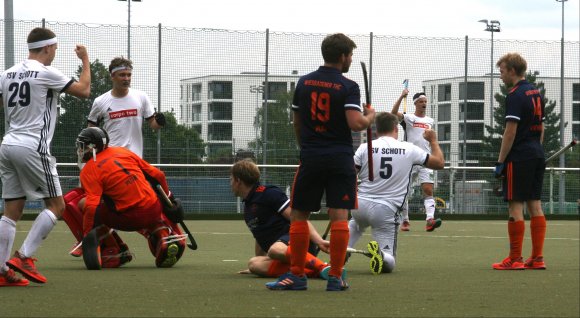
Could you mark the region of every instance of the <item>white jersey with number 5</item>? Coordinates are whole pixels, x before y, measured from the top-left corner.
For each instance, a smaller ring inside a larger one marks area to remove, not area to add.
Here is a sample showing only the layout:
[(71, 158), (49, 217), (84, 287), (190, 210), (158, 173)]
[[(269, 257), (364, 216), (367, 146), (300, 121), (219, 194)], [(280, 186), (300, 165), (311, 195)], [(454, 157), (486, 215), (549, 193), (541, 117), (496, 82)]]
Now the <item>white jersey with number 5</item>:
[(74, 80), (66, 76), (54, 67), (46, 66), (35, 60), (29, 59), (10, 68), (2, 73), (0, 77), (0, 93), (3, 103), (5, 115), (5, 133), (1, 144), (23, 146), (37, 151), (44, 154), (50, 154), (50, 146), (54, 132), (57, 119), (57, 101), (60, 93), (70, 86)]
[(420, 147), (426, 151), (430, 153), (431, 149), (428, 141), (423, 138), (423, 132), (427, 129), (432, 129), (434, 123), (434, 119), (428, 116), (420, 117), (413, 114), (403, 114), (403, 120), (401, 123), (405, 132), (405, 140), (415, 145)]
[(372, 141), (373, 151), (373, 169), (374, 181), (369, 181), (368, 176), (368, 165), (367, 144), (365, 143), (360, 145), (354, 156), (355, 165), (359, 168), (359, 178), (361, 181), (358, 188), (358, 194), (359, 198), (363, 198), (390, 206), (395, 210), (400, 209), (407, 195), (411, 172), (414, 165), (422, 165), (426, 164), (429, 154), (424, 150), (408, 142), (403, 142), (387, 136), (382, 136)]

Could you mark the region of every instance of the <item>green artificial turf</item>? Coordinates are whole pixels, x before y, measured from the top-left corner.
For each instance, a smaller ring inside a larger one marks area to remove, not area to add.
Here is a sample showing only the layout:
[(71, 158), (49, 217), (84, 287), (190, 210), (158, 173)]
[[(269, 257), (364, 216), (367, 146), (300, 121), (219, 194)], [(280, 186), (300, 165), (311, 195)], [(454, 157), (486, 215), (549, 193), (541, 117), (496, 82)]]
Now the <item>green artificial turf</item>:
[[(547, 271), (493, 271), (490, 263), (501, 261), (508, 253), (507, 227), (505, 221), (444, 221), (442, 227), (431, 233), (424, 232), (424, 221), (412, 221), (412, 231), (399, 234), (397, 266), (393, 273), (374, 276), (370, 273), (368, 258), (357, 254), (353, 255), (347, 265), (350, 288), (347, 292), (326, 292), (324, 280), (309, 279), (307, 291), (269, 291), (263, 284), (274, 279), (237, 274), (238, 270), (244, 269), (254, 250), (253, 240), (243, 221), (187, 221), (187, 225), (194, 234), (199, 246), (197, 251), (187, 250), (182, 259), (171, 269), (158, 269), (143, 237), (135, 233), (120, 232), (136, 258), (122, 268), (87, 271), (82, 260), (67, 255), (75, 240), (64, 223), (60, 222), (37, 252), (37, 267), (49, 280), (43, 285), (32, 283), (27, 287), (0, 288), (0, 317), (579, 317), (580, 267), (579, 221), (549, 220), (544, 251)], [(19, 248), (32, 221), (19, 221), (14, 248)], [(529, 225), (527, 221), (524, 258), (530, 253)], [(368, 230), (356, 247), (363, 250), (371, 238)], [(327, 221), (313, 221), (320, 232), (324, 230)], [(321, 253), (321, 258), (328, 262), (328, 255)]]

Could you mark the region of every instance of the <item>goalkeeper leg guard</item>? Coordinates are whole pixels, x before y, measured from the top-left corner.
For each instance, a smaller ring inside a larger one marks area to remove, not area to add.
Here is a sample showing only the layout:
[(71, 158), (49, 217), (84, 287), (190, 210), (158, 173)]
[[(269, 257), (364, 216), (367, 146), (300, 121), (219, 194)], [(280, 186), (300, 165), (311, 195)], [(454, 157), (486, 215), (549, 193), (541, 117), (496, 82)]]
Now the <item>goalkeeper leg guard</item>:
[(65, 202), (65, 209), (63, 213), (62, 218), (68, 226), (72, 233), (79, 243), (82, 239), (83, 235), (82, 224), (83, 226), (83, 217), (82, 213), (78, 207), (78, 202), (87, 196), (82, 188), (75, 188), (64, 195), (63, 198)]

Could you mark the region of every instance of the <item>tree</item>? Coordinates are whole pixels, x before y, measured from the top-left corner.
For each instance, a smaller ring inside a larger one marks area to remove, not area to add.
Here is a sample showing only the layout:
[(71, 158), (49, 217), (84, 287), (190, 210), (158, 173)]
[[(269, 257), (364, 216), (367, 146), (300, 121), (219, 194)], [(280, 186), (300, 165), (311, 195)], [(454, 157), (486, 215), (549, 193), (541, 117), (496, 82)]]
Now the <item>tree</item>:
[[(509, 89), (504, 85), (500, 85), (500, 93), (496, 93), (494, 97), (499, 106), (494, 111), (494, 127), (485, 124), (487, 135), (483, 137), (482, 154), (480, 161), (480, 165), (485, 166), (493, 166), (497, 159), (501, 144), (501, 138), (505, 128), (504, 124), (505, 120), (505, 102)], [(536, 82), (538, 72), (528, 72), (525, 79), (536, 86), (542, 97), (542, 104), (545, 108), (544, 133), (544, 142), (543, 144), (546, 155), (550, 154), (556, 151), (560, 148), (560, 130), (559, 126), (560, 122), (559, 117), (554, 111), (556, 105), (556, 101), (550, 100), (545, 97), (545, 88), (543, 82)]]
[[(60, 106), (59, 115), (52, 144), (52, 152), (53, 156), (57, 157), (57, 162), (76, 162), (77, 158), (75, 150), (75, 141), (78, 134), (82, 129), (87, 127), (87, 118), (94, 99), (111, 89), (112, 83), (108, 68), (101, 63), (97, 58), (91, 65), (91, 93), (89, 98), (83, 99), (66, 94), (60, 98)], [(79, 66), (75, 75), (79, 78), (82, 71), (82, 66)]]
[[(298, 164), (299, 149), (296, 140), (293, 127), (291, 120), (291, 107), (293, 91), (288, 92), (280, 92), (271, 97), (275, 102), (268, 103), (267, 107), (263, 107), (258, 110), (254, 126), (261, 131), (261, 135), (255, 140), (249, 143), (249, 149), (257, 149), (257, 158), (258, 162), (262, 161), (264, 150), (265, 149), (267, 157), (267, 164)], [(265, 110), (267, 110), (267, 125), (264, 124)], [(264, 132), (267, 126), (267, 138), (264, 138)], [(266, 145), (265, 140), (268, 140)]]
[[(160, 131), (160, 143), (161, 163), (168, 164), (192, 164), (201, 163), (202, 159), (205, 155), (205, 145), (196, 129), (177, 124), (177, 120), (172, 112), (164, 112), (166, 119), (166, 125)], [(149, 162), (157, 163), (157, 150), (158, 132), (151, 130), (148, 124), (143, 124), (144, 151), (144, 159)]]

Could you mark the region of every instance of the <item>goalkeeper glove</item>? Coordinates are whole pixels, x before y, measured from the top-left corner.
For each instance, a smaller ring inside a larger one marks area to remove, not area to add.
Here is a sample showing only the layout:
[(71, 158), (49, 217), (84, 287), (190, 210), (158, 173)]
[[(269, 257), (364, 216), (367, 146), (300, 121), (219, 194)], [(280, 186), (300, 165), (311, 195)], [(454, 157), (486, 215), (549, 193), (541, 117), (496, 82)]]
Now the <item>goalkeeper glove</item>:
[(164, 114), (159, 112), (158, 112), (154, 114), (154, 117), (158, 125), (163, 127), (164, 126), (166, 125), (166, 119)]

